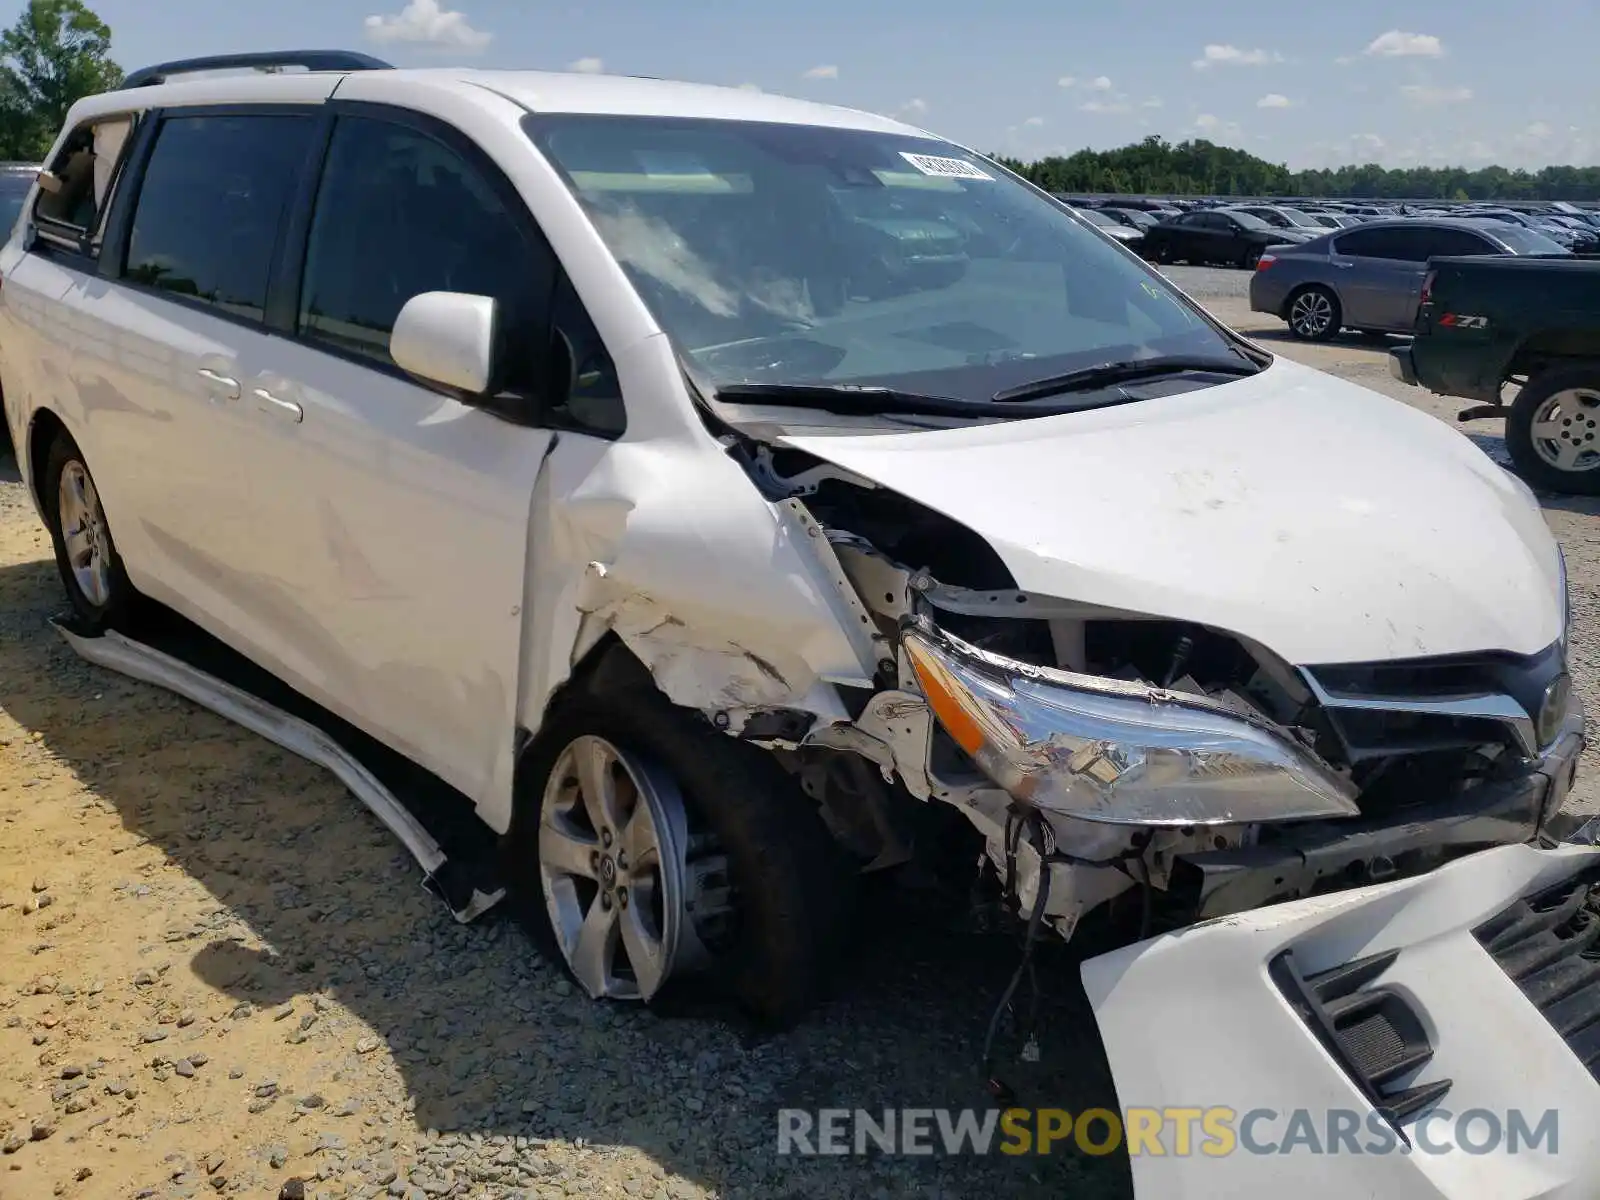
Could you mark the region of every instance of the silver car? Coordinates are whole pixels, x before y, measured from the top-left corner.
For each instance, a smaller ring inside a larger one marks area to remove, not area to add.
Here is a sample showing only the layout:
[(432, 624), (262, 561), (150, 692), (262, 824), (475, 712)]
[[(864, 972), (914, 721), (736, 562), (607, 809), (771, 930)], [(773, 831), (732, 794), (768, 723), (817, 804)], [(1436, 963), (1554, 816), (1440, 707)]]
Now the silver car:
[(1507, 254), (1565, 254), (1563, 246), (1538, 232), (1516, 225), (1443, 218), (1380, 220), (1326, 234), (1299, 245), (1276, 247), (1261, 257), (1250, 283), (1251, 310), (1281, 317), (1295, 337), (1309, 341), (1329, 341), (1344, 327), (1372, 333), (1409, 332), (1413, 327), (1429, 259), (1444, 256)]

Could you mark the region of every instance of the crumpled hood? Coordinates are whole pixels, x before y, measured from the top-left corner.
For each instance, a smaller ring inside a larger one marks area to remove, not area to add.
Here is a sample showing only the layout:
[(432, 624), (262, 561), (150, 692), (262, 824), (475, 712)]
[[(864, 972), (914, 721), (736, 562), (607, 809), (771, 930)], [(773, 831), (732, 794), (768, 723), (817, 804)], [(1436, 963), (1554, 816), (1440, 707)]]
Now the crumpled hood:
[(1529, 492), (1455, 430), (1400, 402), (1280, 358), (1259, 375), (1205, 389), (1096, 411), (972, 427), (899, 433), (786, 436), (782, 442), (877, 482), (960, 522), (989, 540), (1024, 591), (1213, 626), (1253, 639), (1297, 665), (1361, 662), (1490, 650), (1530, 654), (1560, 637), (1563, 607), (1557, 546)]

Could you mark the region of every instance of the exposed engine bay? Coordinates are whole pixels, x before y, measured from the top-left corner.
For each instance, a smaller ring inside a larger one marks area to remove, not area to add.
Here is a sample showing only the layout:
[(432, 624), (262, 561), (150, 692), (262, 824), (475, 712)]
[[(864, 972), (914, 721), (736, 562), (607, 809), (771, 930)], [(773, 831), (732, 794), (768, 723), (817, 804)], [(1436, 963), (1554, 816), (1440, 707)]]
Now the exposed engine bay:
[[(926, 801), (939, 800), (963, 814), (983, 837), (989, 866), (1022, 913), (1036, 913), (1066, 939), (1097, 909), (1129, 935), (1320, 891), (1410, 874), (1485, 845), (1530, 839), (1570, 785), (1569, 744), (1553, 777), (1537, 774), (1540, 756), (1571, 723), (1564, 692), (1557, 712), (1541, 711), (1498, 659), (1304, 670), (1245, 638), (1210, 627), (1023, 593), (984, 538), (929, 508), (800, 451), (777, 449), (734, 435), (724, 440), (771, 502), (786, 506), (832, 550), (879, 648), (877, 691), (848, 699), (854, 722), (823, 724), (752, 717), (738, 733), (782, 754), (820, 806), (836, 837), (872, 871), (901, 866), (927, 849)], [(1477, 793), (1497, 798), (1492, 819), (1395, 843), (1387, 834), (1396, 823), (1422, 825)], [(956, 708), (972, 693), (1001, 698), (991, 740)], [(1029, 745), (1030, 762), (994, 762), (990, 740)], [(1104, 731), (1133, 728), (1148, 714), (1147, 749), (1136, 751)], [(1554, 659), (1516, 666), (1536, 685), (1565, 674)], [(941, 678), (950, 680), (955, 707), (940, 706)], [(1062, 710), (1048, 707), (1062, 695), (1075, 698)], [(1297, 844), (1308, 828), (1316, 850)], [(1056, 737), (1078, 721), (1079, 736)]]

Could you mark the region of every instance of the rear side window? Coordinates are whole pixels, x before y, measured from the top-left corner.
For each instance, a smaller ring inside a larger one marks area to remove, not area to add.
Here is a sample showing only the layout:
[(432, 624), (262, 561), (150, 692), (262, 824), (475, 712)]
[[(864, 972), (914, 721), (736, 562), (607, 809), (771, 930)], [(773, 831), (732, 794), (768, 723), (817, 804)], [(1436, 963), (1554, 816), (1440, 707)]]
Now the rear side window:
[(1564, 246), (1544, 234), (1517, 225), (1507, 225), (1494, 231), (1494, 235), (1516, 254), (1561, 255), (1571, 253)]
[(532, 391), (541, 362), (540, 335), (547, 327), (556, 270), (553, 254), (529, 234), (527, 216), (515, 211), (484, 171), (447, 145), (407, 125), (361, 117), (343, 117), (335, 127), (309, 238), (298, 320), (301, 335), (340, 350), (390, 364), (389, 336), (402, 307), (414, 296), (435, 290), (491, 296), (500, 302), (500, 323), (509, 368), (505, 388)]
[(1429, 257), (1464, 255), (1476, 255), (1498, 253), (1498, 248), (1481, 236), (1466, 230), (1446, 228), (1426, 230), (1423, 242)]
[(263, 318), (279, 233), (309, 147), (315, 121), (309, 115), (267, 114), (262, 115), (173, 117), (163, 122), (148, 162), (129, 237), (125, 279), (207, 305), (234, 316), (257, 320)]
[(1337, 242), (1337, 252), (1343, 255), (1371, 258), (1423, 262), (1429, 255), (1415, 231), (1392, 227), (1355, 230), (1340, 237)]

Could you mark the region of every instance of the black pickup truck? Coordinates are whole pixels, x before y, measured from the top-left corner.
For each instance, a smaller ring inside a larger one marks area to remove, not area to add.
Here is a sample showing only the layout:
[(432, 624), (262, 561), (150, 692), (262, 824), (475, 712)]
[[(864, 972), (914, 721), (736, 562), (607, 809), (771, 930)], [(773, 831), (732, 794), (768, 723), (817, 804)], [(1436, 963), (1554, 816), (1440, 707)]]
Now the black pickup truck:
[[(1440, 394), (1478, 401), (1459, 420), (1504, 417), (1507, 448), (1521, 475), (1533, 486), (1554, 492), (1600, 495), (1600, 256), (1489, 256), (1433, 259), (1424, 281), (1413, 343), (1391, 351), (1390, 366), (1393, 376)], [(1520, 385), (1509, 404), (1501, 396), (1507, 383)]]

